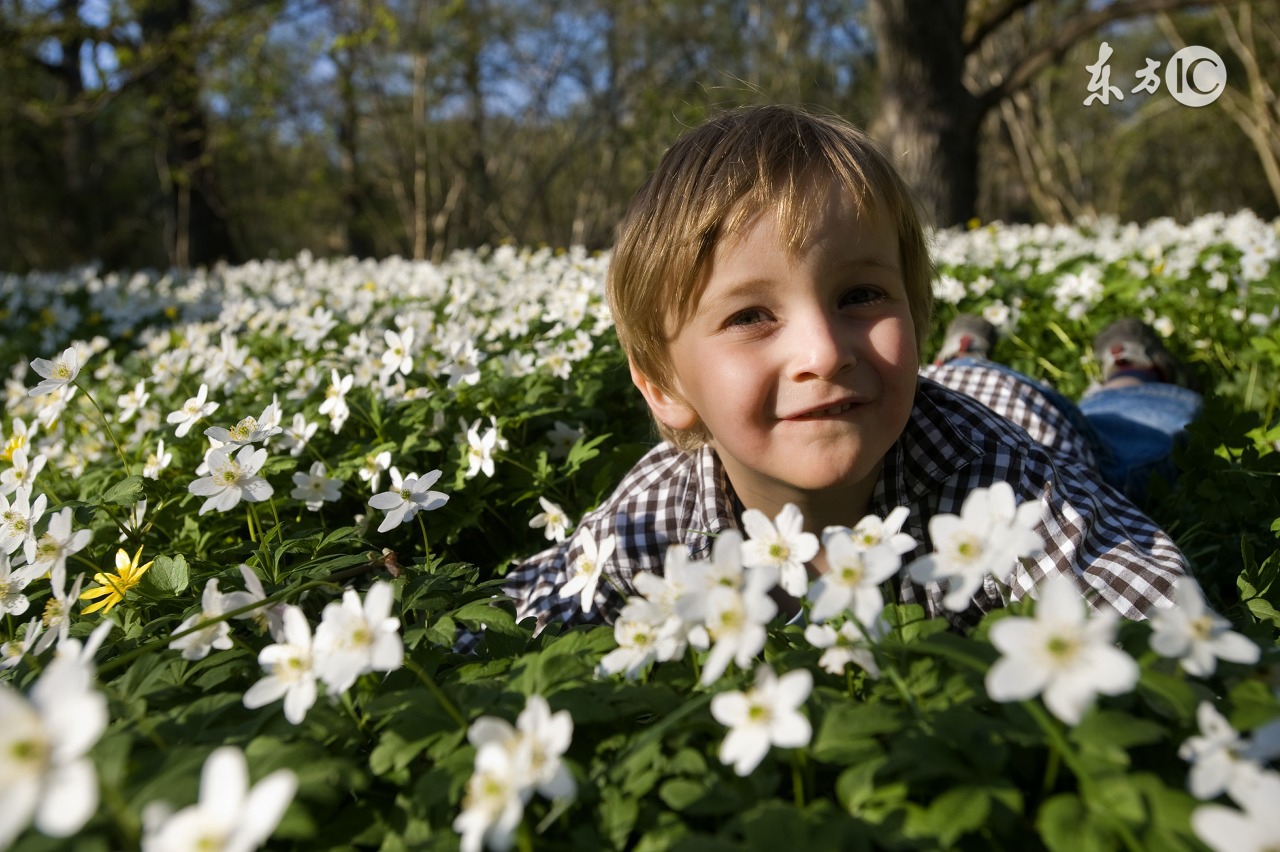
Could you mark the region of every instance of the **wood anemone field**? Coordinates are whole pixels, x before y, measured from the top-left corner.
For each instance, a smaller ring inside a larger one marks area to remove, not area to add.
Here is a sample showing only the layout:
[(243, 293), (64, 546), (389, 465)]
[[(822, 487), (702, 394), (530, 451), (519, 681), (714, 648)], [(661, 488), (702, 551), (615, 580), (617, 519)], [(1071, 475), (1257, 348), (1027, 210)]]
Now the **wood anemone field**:
[[(836, 615), (826, 640), (801, 625), (765, 624), (762, 648), (710, 680), (698, 625), (550, 627), (536, 637), (500, 593), (506, 570), (599, 503), (655, 438), (629, 377), (601, 295), (607, 255), (510, 247), (453, 253), (439, 263), (310, 257), (169, 273), (81, 269), (0, 277), (0, 347), (7, 365), (1, 472), (5, 554), (0, 560), (0, 845), (20, 849), (545, 849), (777, 848), (780, 844), (853, 849), (1243, 849), (1275, 844), (1280, 671), (1280, 224), (1243, 214), (1135, 226), (1103, 220), (1056, 227), (989, 226), (937, 233), (939, 328), (958, 310), (982, 313), (1002, 328), (996, 357), (1077, 397), (1098, 377), (1089, 342), (1107, 320), (1134, 313), (1157, 327), (1206, 391), (1205, 411), (1177, 452), (1178, 481), (1152, 483), (1147, 509), (1187, 554), (1199, 583), (1179, 586), (1179, 608), (1148, 621), (1115, 623), (1070, 605), (1017, 601), (964, 634), (891, 601), (871, 624)], [(1010, 701), (991, 686), (1010, 619), (1044, 620), (1061, 610), (1129, 680), (1084, 686), (1078, 714), (1048, 694)]]

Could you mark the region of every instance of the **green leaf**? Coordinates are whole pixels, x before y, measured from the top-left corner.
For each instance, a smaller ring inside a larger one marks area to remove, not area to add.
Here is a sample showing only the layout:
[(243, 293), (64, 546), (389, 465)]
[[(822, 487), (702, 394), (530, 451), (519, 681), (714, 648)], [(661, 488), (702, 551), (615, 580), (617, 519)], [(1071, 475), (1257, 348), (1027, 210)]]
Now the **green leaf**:
[(860, 814), (864, 805), (871, 800), (875, 793), (874, 777), (877, 770), (887, 762), (887, 757), (881, 757), (859, 762), (847, 769), (838, 777), (835, 788), (837, 797), (842, 806), (850, 813), (856, 816)]
[(911, 836), (922, 837), (935, 837), (943, 847), (953, 845), (956, 839), (983, 826), (989, 814), (991, 797), (986, 788), (971, 786), (951, 788), (935, 799), (927, 809), (911, 822)]
[(1109, 833), (1100, 826), (1078, 798), (1071, 794), (1061, 794), (1046, 801), (1037, 815), (1036, 826), (1047, 847), (1054, 852), (1110, 852), (1117, 847)]
[(137, 475), (132, 475), (117, 483), (107, 490), (101, 498), (102, 502), (128, 507), (132, 507), (141, 498), (143, 493), (142, 478)]
[(1253, 616), (1260, 621), (1269, 622), (1280, 627), (1280, 610), (1278, 610), (1269, 602), (1264, 599), (1255, 597), (1247, 602), (1247, 607)]
[(1129, 775), (1112, 775), (1096, 778), (1088, 799), (1088, 806), (1096, 813), (1105, 814), (1132, 824), (1140, 824), (1146, 819), (1147, 813), (1141, 795)]
[(180, 554), (174, 557), (158, 556), (151, 567), (142, 577), (138, 588), (143, 594), (156, 599), (164, 599), (176, 596), (188, 587), (190, 579), (190, 570), (184, 556)]
[(903, 727), (904, 719), (902, 711), (887, 704), (861, 704), (843, 703), (827, 710), (811, 747), (811, 753), (817, 761), (838, 764), (847, 764), (864, 761), (883, 753), (883, 746), (873, 738), (877, 735), (895, 733)]
[(698, 778), (676, 778), (668, 780), (660, 786), (658, 794), (664, 803), (674, 810), (694, 816), (713, 816), (733, 813), (742, 806), (742, 797), (733, 794), (733, 788), (724, 784), (716, 777), (708, 775)]

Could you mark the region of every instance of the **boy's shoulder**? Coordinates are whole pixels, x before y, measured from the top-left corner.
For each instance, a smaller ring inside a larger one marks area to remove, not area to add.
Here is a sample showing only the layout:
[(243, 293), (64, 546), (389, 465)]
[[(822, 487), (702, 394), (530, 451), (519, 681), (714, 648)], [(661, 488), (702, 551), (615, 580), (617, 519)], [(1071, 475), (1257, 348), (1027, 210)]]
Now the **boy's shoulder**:
[(911, 417), (888, 461), (882, 480), (884, 491), (880, 498), (894, 505), (905, 505), (920, 500), (938, 504), (940, 511), (956, 512), (965, 495), (977, 488), (986, 488), (999, 481), (1009, 482), (1020, 500), (1040, 498), (1047, 480), (1068, 480), (1088, 489), (1095, 478), (1081, 459), (1035, 440), (1024, 428), (1000, 415), (976, 398), (925, 376), (921, 376)]
[(633, 577), (642, 572), (660, 573), (668, 546), (686, 545), (694, 556), (710, 551), (712, 535), (734, 525), (732, 500), (723, 469), (709, 446), (687, 453), (665, 442), (653, 447), (630, 469), (603, 503), (584, 515), (569, 539), (519, 562), (510, 573), (504, 590), (517, 602), (517, 617), (537, 616), (540, 626), (551, 617), (571, 621), (593, 621), (602, 608), (593, 608), (589, 614), (582, 614), (576, 602), (558, 597), (558, 590), (569, 578), (575, 561), (583, 554), (586, 538), (598, 545), (610, 536), (615, 537), (614, 555), (603, 568), (607, 581), (599, 584), (600, 593), (609, 596), (631, 593)]
[(685, 452), (664, 441), (648, 451), (621, 480), (611, 495), (598, 507), (584, 516), (580, 528), (601, 536), (611, 534), (618, 536), (617, 549), (627, 580), (638, 571), (660, 569), (660, 560), (669, 545), (684, 544), (698, 551), (711, 545), (706, 534), (718, 532), (732, 522), (733, 512), (724, 471), (710, 446)]
[[(945, 365), (929, 365), (921, 369), (922, 384), (927, 380), (932, 387), (941, 386), (951, 393), (935, 390), (934, 395), (941, 407), (952, 411), (971, 428), (1008, 438), (1010, 424), (1025, 432), (1035, 442), (1061, 455), (1078, 460), (1087, 466), (1097, 466), (1094, 451), (1086, 432), (1087, 427), (1077, 407), (1054, 389), (993, 363), (949, 363)], [(976, 401), (990, 411), (975, 410), (971, 404)], [(1012, 439), (1021, 439), (1021, 434), (1014, 430)]]

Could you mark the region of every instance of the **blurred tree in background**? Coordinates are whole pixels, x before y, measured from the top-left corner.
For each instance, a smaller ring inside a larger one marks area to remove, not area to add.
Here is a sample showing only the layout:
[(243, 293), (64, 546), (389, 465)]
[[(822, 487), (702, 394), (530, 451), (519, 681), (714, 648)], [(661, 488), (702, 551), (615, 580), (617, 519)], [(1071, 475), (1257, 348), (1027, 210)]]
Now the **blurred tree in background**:
[[(1280, 213), (1280, 0), (1214, 3), (1162, 0), (731, 0), (712, 4), (678, 0), (0, 0), (0, 270), (22, 271), (97, 262), (108, 268), (184, 266), (297, 254), (439, 257), (456, 248), (500, 242), (607, 247), (623, 206), (676, 135), (719, 109), (745, 103), (789, 102), (839, 114), (871, 129), (902, 165), (939, 225), (991, 219), (1057, 221), (1105, 213), (1136, 220), (1251, 207), (1266, 217)], [(1147, 57), (1164, 62), (1185, 43), (1213, 47), (1228, 64), (1228, 92), (1209, 107), (1184, 108), (1165, 92), (1130, 93)], [(1104, 39), (1112, 46), (1112, 77), (1126, 98), (1086, 107), (1088, 72)]]

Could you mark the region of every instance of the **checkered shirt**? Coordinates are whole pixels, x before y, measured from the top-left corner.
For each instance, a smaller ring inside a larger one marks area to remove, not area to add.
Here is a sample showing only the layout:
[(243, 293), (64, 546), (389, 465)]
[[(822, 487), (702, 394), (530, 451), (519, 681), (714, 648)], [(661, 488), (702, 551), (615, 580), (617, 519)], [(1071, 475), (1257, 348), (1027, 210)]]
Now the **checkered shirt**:
[[(927, 524), (938, 513), (958, 514), (967, 494), (1003, 480), (1013, 487), (1017, 501), (1043, 500), (1043, 515), (1037, 529), (1046, 544), (1043, 554), (1018, 565), (1009, 580), (1011, 598), (1020, 599), (1048, 574), (1072, 575), (1083, 594), (1093, 586), (1092, 606), (1110, 606), (1129, 619), (1142, 619), (1152, 606), (1172, 607), (1172, 581), (1188, 571), (1184, 558), (1169, 537), (1131, 503), (1107, 485), (1076, 455), (1084, 440), (1061, 413), (1009, 374), (984, 367), (925, 367), (908, 424), (886, 456), (868, 510), (883, 518), (898, 505), (910, 509), (902, 530), (919, 542), (916, 550), (903, 556), (903, 564), (933, 551)], [(663, 442), (635, 464), (608, 500), (584, 517), (571, 538), (516, 565), (504, 589), (516, 603), (517, 620), (535, 616), (539, 631), (553, 618), (573, 623), (611, 622), (627, 596), (637, 594), (633, 581), (639, 572), (662, 573), (665, 550), (672, 544), (684, 545), (693, 559), (708, 556), (715, 533), (738, 527), (742, 507), (715, 452), (709, 446), (686, 454)], [(973, 626), (985, 612), (1002, 605), (1000, 590), (989, 575), (965, 612), (953, 613), (943, 608), (944, 589), (938, 583), (914, 584), (903, 570), (893, 581), (898, 602), (921, 604), (930, 617), (945, 616), (957, 627)], [(605, 565), (592, 608), (584, 614), (577, 595), (564, 599), (558, 594), (582, 548), (584, 534), (598, 541), (615, 534), (618, 548)], [(969, 396), (941, 383), (962, 387)]]

